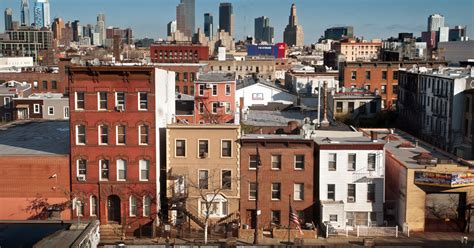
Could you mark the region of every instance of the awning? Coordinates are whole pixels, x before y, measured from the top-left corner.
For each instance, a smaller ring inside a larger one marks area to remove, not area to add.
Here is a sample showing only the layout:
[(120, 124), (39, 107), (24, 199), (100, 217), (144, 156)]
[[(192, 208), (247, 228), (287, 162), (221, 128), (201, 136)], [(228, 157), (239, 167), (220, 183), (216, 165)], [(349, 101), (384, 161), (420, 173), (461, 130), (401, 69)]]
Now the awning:
[(26, 109), (24, 108), (28, 109), (29, 107), (29, 105), (27, 104), (20, 104), (16, 105), (16, 108), (19, 109)]

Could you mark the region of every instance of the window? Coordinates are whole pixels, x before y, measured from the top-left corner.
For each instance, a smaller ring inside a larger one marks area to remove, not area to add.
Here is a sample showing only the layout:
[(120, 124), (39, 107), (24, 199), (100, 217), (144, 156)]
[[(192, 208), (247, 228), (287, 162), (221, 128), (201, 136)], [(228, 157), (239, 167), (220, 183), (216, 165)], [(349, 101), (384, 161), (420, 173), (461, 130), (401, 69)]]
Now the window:
[(364, 88), (368, 91), (370, 91), (370, 85), (364, 85)]
[(249, 158), (249, 169), (256, 169), (258, 164), (258, 160), (257, 162), (258, 158), (257, 155), (250, 155)]
[(351, 71), (351, 80), (356, 80), (357, 76), (357, 71)]
[(225, 198), (220, 194), (215, 197), (213, 201), (211, 203), (212, 195), (208, 195), (206, 196), (207, 200), (207, 204), (206, 201), (200, 200), (200, 212), (202, 216), (217, 217), (224, 217), (228, 215), (228, 203), (226, 198)]
[(34, 89), (38, 89), (38, 81), (34, 81), (33, 84)]
[(54, 115), (54, 107), (52, 106), (48, 106), (48, 115)]
[(354, 184), (348, 184), (347, 198), (347, 202), (355, 202), (356, 200), (356, 185)]
[(127, 176), (126, 177), (127, 171), (127, 162), (124, 160), (119, 159), (116, 163), (117, 167), (117, 181), (125, 181)]
[(230, 114), (231, 112), (231, 103), (229, 102), (225, 102), (225, 112), (226, 114)]
[(144, 196), (143, 199), (143, 216), (145, 217), (149, 217), (151, 213), (151, 197), (147, 196)]
[(263, 93), (252, 93), (252, 100), (264, 100), (264, 96)]
[(305, 156), (303, 155), (295, 155), (294, 158), (294, 168), (297, 170), (303, 170), (304, 168), (305, 160)]
[(139, 106), (138, 110), (147, 110), (148, 108), (148, 93), (146, 92), (139, 92)]
[(190, 78), (191, 82), (194, 82), (195, 80), (195, 73), (194, 72), (190, 72)]
[(57, 81), (53, 80), (52, 83), (52, 89), (57, 89)]
[(226, 84), (225, 89), (225, 94), (226, 96), (230, 96), (231, 94), (231, 85), (230, 84)]
[(294, 192), (293, 197), (294, 195), (294, 200), (304, 200), (304, 184), (302, 183), (297, 183), (295, 184), (294, 185)]
[(64, 108), (64, 118), (67, 119), (69, 118), (69, 108), (70, 107), (66, 106)]
[(79, 145), (84, 145), (86, 142), (86, 129), (85, 125), (76, 125), (76, 144)]
[(188, 94), (188, 86), (183, 86), (183, 92), (184, 94)]
[(213, 114), (217, 114), (219, 103), (217, 102), (212, 102), (212, 112)]
[(203, 102), (199, 102), (198, 109), (199, 113), (202, 114), (205, 112), (205, 106)]
[(377, 212), (370, 212), (370, 220), (372, 225), (375, 226), (377, 223)]
[(367, 201), (370, 202), (375, 202), (375, 184), (367, 184)]
[(140, 181), (148, 181), (150, 177), (150, 161), (146, 160), (139, 160), (140, 179)]
[(370, 71), (366, 71), (365, 74), (365, 78), (366, 80), (370, 80), (371, 78), (371, 72)]
[(188, 74), (189, 73), (185, 72), (183, 74), (183, 81), (186, 82), (188, 81)]
[(279, 183), (272, 183), (271, 186), (271, 199), (274, 200), (280, 200), (281, 198), (281, 184)]
[(176, 141), (175, 147), (176, 157), (185, 157), (186, 155), (186, 140), (176, 140), (175, 143)]
[(280, 215), (281, 217), (281, 212), (278, 210), (272, 210), (271, 213), (271, 224), (278, 225), (280, 225), (281, 218)]
[(212, 96), (217, 96), (218, 94), (218, 89), (217, 84), (213, 84), (212, 87)]
[(385, 85), (381, 85), (381, 92), (382, 94), (386, 94), (386, 92), (387, 86)]
[(374, 171), (376, 167), (376, 154), (371, 153), (369, 154), (368, 155), (368, 170), (370, 171)]
[(97, 214), (97, 197), (92, 195), (90, 198), (90, 216), (96, 216)]
[(107, 100), (107, 92), (99, 92), (98, 95), (98, 99), (99, 97), (98, 102), (99, 102), (98, 106), (98, 110), (107, 110), (108, 103)]
[(76, 92), (75, 94), (76, 102), (75, 102), (76, 104), (75, 109), (78, 110), (84, 110), (85, 106), (85, 93), (83, 92)]
[(360, 102), (359, 107), (359, 113), (361, 114), (365, 114), (366, 112), (366, 103), (364, 102)]
[(393, 94), (398, 94), (398, 85), (394, 85), (393, 84), (392, 89)]
[(205, 85), (203, 84), (199, 84), (198, 87), (198, 94), (199, 96), (203, 96), (204, 95), (204, 91)]
[(333, 201), (335, 200), (335, 184), (328, 184), (327, 187), (327, 199)]
[(354, 102), (348, 102), (348, 111), (349, 113), (353, 113), (354, 112), (354, 108), (355, 104)]
[(79, 200), (76, 198), (74, 198), (73, 202), (74, 206), (76, 209), (76, 216), (83, 216), (84, 214), (84, 203)]
[(87, 161), (83, 159), (78, 159), (77, 162), (77, 175), (78, 177), (83, 176), (85, 179), (85, 177), (87, 173)]
[(370, 102), (370, 113), (376, 113), (377, 108), (377, 104), (374, 100), (373, 102)]
[(232, 157), (232, 141), (230, 140), (222, 140), (221, 143), (221, 156), (224, 157)]
[[(40, 112), (40, 104), (34, 104), (33, 107), (33, 111), (35, 114), (39, 114)], [(8, 109), (9, 107), (7, 108), (5, 104), (5, 108)]]
[(382, 80), (387, 80), (387, 71), (382, 71)]
[(48, 89), (48, 81), (44, 80), (43, 82), (42, 80), (42, 85), (43, 89)]
[(338, 220), (338, 215), (329, 215), (329, 218), (330, 222), (337, 222)]
[(256, 200), (257, 196), (257, 184), (252, 182), (253, 183), (249, 183), (249, 200)]
[(221, 187), (222, 189), (226, 189), (230, 190), (232, 187), (232, 174), (231, 170), (222, 170), (221, 179)]
[(194, 92), (195, 94), (194, 90), (194, 86), (190, 86), (189, 90), (190, 89), (190, 91), (189, 91), (190, 95), (194, 96)]
[(137, 215), (137, 201), (135, 196), (130, 196), (129, 210), (129, 214), (132, 218), (133, 217)]
[(108, 144), (108, 126), (104, 125), (100, 125), (102, 126), (99, 126), (99, 145), (104, 145)]
[(280, 170), (281, 168), (281, 155), (272, 155), (271, 158), (271, 169), (274, 170)]
[(336, 112), (338, 113), (342, 113), (343, 111), (343, 103), (341, 102), (336, 102)]
[(199, 140), (198, 153), (199, 151), (199, 157), (204, 158), (208, 156), (209, 152), (209, 141), (207, 140)]
[(118, 125), (116, 128), (117, 133), (116, 140), (117, 145), (122, 145), (126, 144), (126, 127), (123, 125)]
[(465, 105), (465, 113), (469, 113), (470, 111), (470, 99), (469, 97), (465, 97), (466, 100)]
[(337, 154), (335, 153), (330, 153), (328, 156), (328, 167), (329, 171), (336, 171), (337, 165)]
[(355, 171), (356, 169), (356, 154), (348, 154), (348, 171)]
[(100, 180), (108, 180), (109, 178), (109, 160), (101, 160), (99, 161), (100, 171)]
[(120, 108), (125, 109), (125, 93), (123, 92), (116, 92), (116, 101), (115, 106), (118, 107), (122, 107)]
[(5, 109), (10, 109), (11, 107), (11, 98), (9, 97), (5, 97), (4, 100), (4, 105)]
[(394, 80), (398, 80), (398, 71), (393, 71), (393, 78)]
[(142, 145), (147, 145), (149, 142), (149, 127), (146, 125), (143, 125), (139, 126), (139, 144)]
[(181, 74), (178, 72), (176, 72), (175, 75), (175, 81), (180, 81), (179, 77), (180, 78), (179, 76)]
[(199, 189), (208, 189), (208, 171), (206, 170), (199, 170)]

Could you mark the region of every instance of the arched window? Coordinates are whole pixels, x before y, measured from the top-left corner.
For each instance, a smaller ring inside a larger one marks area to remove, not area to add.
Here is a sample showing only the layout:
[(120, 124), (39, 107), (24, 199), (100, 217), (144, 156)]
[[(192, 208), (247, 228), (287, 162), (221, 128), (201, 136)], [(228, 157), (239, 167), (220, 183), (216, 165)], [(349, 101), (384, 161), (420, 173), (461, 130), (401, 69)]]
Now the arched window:
[(143, 216), (148, 217), (150, 216), (151, 210), (151, 197), (147, 196), (144, 196), (143, 199)]
[(76, 216), (81, 216), (81, 218), (84, 214), (84, 203), (77, 198), (74, 198), (73, 201), (73, 209), (77, 210), (76, 211)]
[(90, 216), (97, 216), (97, 197), (93, 195), (91, 195), (90, 200)]
[(137, 201), (135, 196), (130, 196), (129, 201), (129, 215), (133, 217), (137, 215)]

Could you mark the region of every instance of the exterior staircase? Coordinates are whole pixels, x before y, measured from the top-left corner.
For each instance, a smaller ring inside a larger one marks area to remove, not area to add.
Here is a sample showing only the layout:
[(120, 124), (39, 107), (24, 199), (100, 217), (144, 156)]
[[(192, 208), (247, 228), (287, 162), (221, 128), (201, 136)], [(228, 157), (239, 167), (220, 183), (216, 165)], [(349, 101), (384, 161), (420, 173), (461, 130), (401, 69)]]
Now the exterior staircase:
[(101, 241), (106, 240), (121, 240), (123, 239), (122, 230), (122, 226), (118, 224), (106, 224), (100, 226), (100, 237)]
[(198, 217), (197, 216), (195, 213), (193, 213), (187, 209), (185, 208), (181, 208), (180, 210), (187, 216), (192, 220), (199, 226), (204, 229), (205, 228), (205, 224), (203, 220)]

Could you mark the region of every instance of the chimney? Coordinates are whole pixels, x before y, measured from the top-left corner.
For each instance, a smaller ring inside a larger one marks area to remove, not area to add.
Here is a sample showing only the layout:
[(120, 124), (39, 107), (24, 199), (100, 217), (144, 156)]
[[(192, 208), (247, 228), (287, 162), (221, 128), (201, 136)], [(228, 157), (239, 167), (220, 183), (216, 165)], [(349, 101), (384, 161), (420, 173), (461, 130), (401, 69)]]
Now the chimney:
[(323, 90), (323, 94), (324, 98), (323, 102), (324, 106), (323, 113), (323, 119), (321, 123), (321, 126), (324, 127), (328, 127), (330, 123), (329, 122), (327, 116), (328, 98), (327, 87), (327, 83), (324, 83)]
[(378, 136), (376, 132), (375, 131), (371, 131), (371, 141), (375, 143), (376, 142), (378, 142)]

